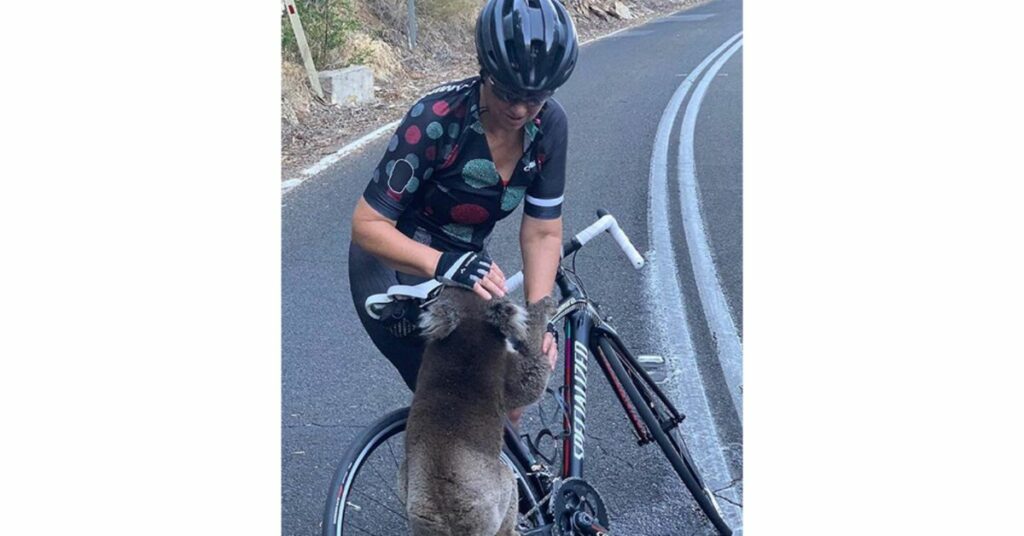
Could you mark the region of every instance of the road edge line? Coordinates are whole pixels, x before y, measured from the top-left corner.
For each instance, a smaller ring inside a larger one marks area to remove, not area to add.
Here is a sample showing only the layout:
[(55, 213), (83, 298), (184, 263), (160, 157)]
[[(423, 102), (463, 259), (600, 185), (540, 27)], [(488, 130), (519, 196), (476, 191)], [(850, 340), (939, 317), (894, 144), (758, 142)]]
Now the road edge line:
[(323, 158), (315, 164), (299, 172), (302, 177), (292, 177), (282, 182), (282, 196), (307, 180), (311, 179), (321, 172), (348, 155), (380, 137), (382, 135), (395, 128), (400, 124), (401, 120), (396, 120), (381, 127), (346, 145), (335, 152)]
[[(651, 268), (645, 272), (645, 301), (652, 318), (659, 319), (654, 323), (659, 343), (675, 365), (670, 372), (673, 400), (677, 400), (690, 425), (686, 435), (693, 439), (691, 452), (696, 459), (703, 476), (712, 489), (729, 485), (734, 479), (728, 462), (723, 455), (723, 449), (698, 366), (692, 335), (689, 329), (685, 299), (681, 289), (669, 227), (668, 190), (668, 165), (669, 141), (683, 101), (702, 72), (724, 51), (742, 36), (742, 31), (731, 37), (706, 57), (680, 84), (664, 110), (657, 129), (651, 157), (648, 199), (649, 258)], [(730, 525), (735, 529), (742, 527), (742, 512), (732, 504), (723, 500), (720, 505)], [(735, 489), (730, 489), (727, 493), (738, 499)]]
[(742, 343), (723, 291), (711, 250), (700, 208), (700, 197), (696, 177), (695, 143), (696, 123), (704, 95), (718, 72), (724, 65), (743, 45), (742, 37), (714, 61), (693, 90), (684, 112), (680, 126), (678, 161), (678, 177), (681, 218), (689, 255), (705, 320), (713, 336), (715, 352), (723, 372), (732, 401), (741, 425), (743, 421), (741, 388), (742, 382)]

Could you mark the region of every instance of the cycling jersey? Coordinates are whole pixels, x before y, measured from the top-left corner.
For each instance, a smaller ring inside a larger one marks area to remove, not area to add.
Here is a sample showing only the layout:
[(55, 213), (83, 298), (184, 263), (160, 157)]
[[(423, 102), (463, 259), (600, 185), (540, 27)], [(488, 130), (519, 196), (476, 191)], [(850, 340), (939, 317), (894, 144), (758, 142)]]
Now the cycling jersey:
[(567, 136), (567, 120), (562, 106), (552, 99), (547, 100), (534, 120), (524, 125), (523, 142), (524, 152), (508, 181), (503, 182), (493, 161), (480, 118), (479, 98), (482, 79), (474, 77), (438, 87), (428, 93), (411, 108), (394, 134), (363, 195), (369, 205), (389, 219), (396, 220), (399, 231), (411, 238), (441, 251), (480, 251), (496, 222), (508, 216), (525, 200), (524, 213), (534, 218), (551, 219), (560, 218), (565, 176)]

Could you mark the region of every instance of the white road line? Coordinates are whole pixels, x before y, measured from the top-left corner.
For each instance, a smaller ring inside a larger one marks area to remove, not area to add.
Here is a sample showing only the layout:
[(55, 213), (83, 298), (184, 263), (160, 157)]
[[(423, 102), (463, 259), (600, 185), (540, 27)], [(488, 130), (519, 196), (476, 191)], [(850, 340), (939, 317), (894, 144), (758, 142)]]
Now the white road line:
[(695, 144), (696, 121), (704, 95), (720, 69), (744, 44), (741, 38), (718, 58), (701, 79), (688, 102), (682, 119), (678, 155), (681, 215), (690, 257), (704, 314), (712, 335), (728, 388), (741, 423), (742, 419), (742, 344), (719, 279), (700, 210), (699, 192), (696, 179)]
[(373, 141), (382, 135), (394, 130), (402, 122), (398, 120), (385, 125), (366, 135), (343, 147), (334, 153), (323, 158), (318, 162), (312, 166), (301, 171), (302, 177), (292, 178), (282, 182), (282, 195), (293, 189), (306, 180), (313, 177), (322, 171), (358, 149)]
[[(665, 109), (659, 123), (651, 157), (648, 214), (650, 268), (645, 273), (645, 303), (652, 309), (650, 317), (657, 319), (655, 326), (662, 352), (676, 363), (669, 372), (671, 380), (666, 386), (674, 387), (671, 394), (682, 412), (688, 416), (686, 432), (693, 455), (710, 487), (716, 489), (729, 484), (733, 478), (724, 455), (724, 449), (718, 437), (697, 362), (697, 357), (686, 317), (685, 300), (680, 285), (669, 226), (667, 160), (672, 129), (684, 98), (699, 76), (715, 58), (741, 37), (741, 32), (733, 36), (704, 59), (686, 78), (676, 90)], [(742, 513), (734, 506), (724, 501), (720, 502), (728, 523), (736, 530), (742, 523)], [(739, 500), (733, 487), (731, 499)]]
[(329, 155), (316, 164), (300, 172), (307, 177), (316, 174), (351, 153), (384, 134), (394, 131), (401, 122), (400, 119), (385, 125), (340, 149), (332, 155)]
[(711, 13), (707, 14), (688, 14), (674, 15), (666, 18), (673, 21), (692, 22), (698, 22), (706, 20), (715, 16), (715, 13)]
[(634, 30), (622, 34), (618, 37), (636, 37), (649, 35), (655, 32), (655, 30)]

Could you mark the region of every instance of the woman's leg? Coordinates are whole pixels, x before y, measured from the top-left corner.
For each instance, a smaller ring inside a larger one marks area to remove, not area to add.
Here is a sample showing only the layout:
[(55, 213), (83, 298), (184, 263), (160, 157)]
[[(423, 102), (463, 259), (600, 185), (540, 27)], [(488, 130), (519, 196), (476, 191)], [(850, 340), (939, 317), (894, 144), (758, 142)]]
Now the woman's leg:
[(355, 308), (363, 326), (373, 343), (398, 371), (409, 388), (414, 391), (416, 378), (424, 349), (424, 339), (416, 332), (402, 338), (394, 335), (379, 322), (368, 315), (365, 309), (365, 299), (371, 295), (385, 292), (390, 286), (400, 284), (396, 272), (386, 266), (355, 243), (351, 243), (349, 251), (349, 281)]

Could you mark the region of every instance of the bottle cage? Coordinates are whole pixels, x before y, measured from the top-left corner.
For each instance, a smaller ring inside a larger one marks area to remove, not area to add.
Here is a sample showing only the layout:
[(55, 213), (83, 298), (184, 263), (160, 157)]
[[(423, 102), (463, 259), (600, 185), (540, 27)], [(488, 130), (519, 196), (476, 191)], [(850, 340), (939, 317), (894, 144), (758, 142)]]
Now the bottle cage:
[(422, 309), (437, 299), (444, 287), (442, 282), (432, 279), (416, 285), (396, 285), (389, 287), (385, 293), (372, 295), (367, 298), (364, 306), (368, 315), (375, 320), (381, 320), (384, 311), (391, 303), (407, 300), (414, 300), (418, 302), (418, 307)]

